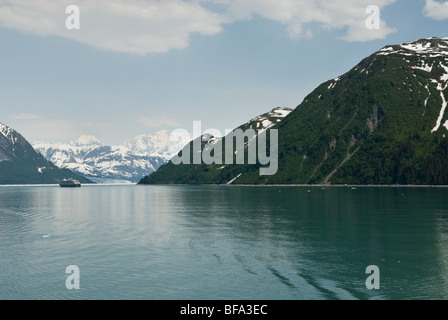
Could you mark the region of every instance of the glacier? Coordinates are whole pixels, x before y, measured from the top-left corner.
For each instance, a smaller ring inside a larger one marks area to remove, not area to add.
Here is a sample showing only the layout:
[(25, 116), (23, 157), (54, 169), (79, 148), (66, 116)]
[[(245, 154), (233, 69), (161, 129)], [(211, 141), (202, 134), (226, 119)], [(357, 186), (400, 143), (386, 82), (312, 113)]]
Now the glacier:
[(108, 146), (103, 144), (100, 140), (93, 136), (83, 135), (76, 140), (69, 143), (51, 143), (37, 142), (33, 144), (34, 149), (41, 153), (45, 158), (61, 168), (66, 168), (91, 179), (95, 181), (101, 182), (105, 181), (109, 183), (114, 181), (129, 182), (137, 182), (143, 177), (155, 171), (161, 166), (166, 163), (185, 146), (170, 140), (170, 134), (168, 130), (163, 130), (151, 135), (141, 135), (121, 145), (115, 146)]

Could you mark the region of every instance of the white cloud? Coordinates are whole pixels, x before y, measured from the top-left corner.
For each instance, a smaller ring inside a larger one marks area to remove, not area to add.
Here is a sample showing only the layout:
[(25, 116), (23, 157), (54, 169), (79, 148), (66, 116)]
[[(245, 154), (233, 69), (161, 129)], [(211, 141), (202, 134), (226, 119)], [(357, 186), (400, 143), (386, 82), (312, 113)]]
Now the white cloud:
[(434, 0), (426, 0), (426, 3), (423, 11), (425, 16), (429, 18), (431, 18), (435, 20), (443, 20), (448, 19), (448, 1), (441, 3)]
[[(365, 26), (366, 15), (365, 8), (372, 4), (372, 0), (189, 0), (38, 0), (0, 0), (0, 25), (9, 28), (36, 35), (55, 35), (74, 40), (100, 49), (144, 55), (150, 53), (162, 53), (174, 49), (183, 49), (187, 47), (192, 34), (213, 35), (220, 33), (223, 28), (223, 24), (248, 19), (256, 15), (285, 24), (287, 31), (292, 38), (312, 38), (313, 28), (317, 27), (329, 30), (342, 30), (347, 31), (343, 39), (349, 41), (366, 41), (384, 38), (394, 31), (383, 20), (381, 30), (368, 30)], [(65, 8), (70, 5), (77, 5), (80, 9), (80, 30), (68, 30), (65, 25), (68, 15)], [(375, 4), (382, 9), (397, 0), (375, 0)], [(435, 1), (427, 1), (427, 5), (436, 5)]]
[[(220, 0), (220, 2), (225, 3), (229, 6), (229, 12), (236, 19), (249, 19), (255, 14), (267, 19), (278, 21), (286, 25), (289, 35), (293, 38), (308, 38), (312, 37), (312, 24), (315, 24), (326, 30), (347, 30), (345, 35), (341, 38), (348, 41), (357, 41), (361, 42), (379, 39), (383, 39), (397, 30), (388, 27), (385, 21), (381, 21), (381, 28), (378, 30), (370, 30), (366, 28), (365, 22), (368, 16), (365, 9), (372, 4), (372, 0), (259, 0)], [(376, 0), (374, 4), (381, 9), (395, 2), (397, 0)]]
[(42, 117), (38, 115), (29, 113), (21, 113), (17, 114), (14, 114), (9, 116), (10, 119), (19, 120), (32, 120), (41, 119)]
[(142, 124), (148, 127), (155, 128), (167, 126), (173, 127), (177, 127), (181, 125), (179, 124), (180, 123), (164, 114), (160, 113), (159, 113), (150, 117), (144, 116), (140, 116), (137, 121)]
[[(188, 46), (190, 35), (194, 33), (205, 35), (213, 35), (222, 31), (221, 25), (224, 21), (223, 17), (200, 6), (196, 1), (186, 2), (179, 0), (98, 0), (94, 1), (88, 0), (0, 0), (0, 25), (32, 34), (43, 35), (57, 35), (84, 43), (100, 49), (131, 53), (142, 55), (154, 52), (165, 52), (171, 49), (182, 49)], [(65, 14), (67, 5), (77, 5), (80, 10), (80, 30), (67, 30), (65, 23), (70, 14)]]

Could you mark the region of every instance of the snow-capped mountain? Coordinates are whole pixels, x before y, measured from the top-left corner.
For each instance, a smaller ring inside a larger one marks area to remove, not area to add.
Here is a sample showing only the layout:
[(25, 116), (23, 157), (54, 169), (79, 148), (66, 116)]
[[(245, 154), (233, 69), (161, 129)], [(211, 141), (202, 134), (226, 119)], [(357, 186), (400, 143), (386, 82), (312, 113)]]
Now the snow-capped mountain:
[(309, 94), (297, 108), (275, 127), (279, 133), (278, 172), (269, 178), (258, 175), (259, 165), (238, 166), (232, 165), (217, 167), (213, 165), (193, 166), (174, 166), (169, 163), (153, 174), (143, 179), (141, 183), (154, 184), (336, 184), (375, 185), (448, 185), (448, 38), (427, 38), (401, 44), (387, 46), (367, 57), (349, 71), (337, 78), (324, 82)]
[(36, 152), (28, 141), (19, 133), (15, 130), (1, 123), (0, 124), (0, 184), (57, 184), (61, 179), (68, 178), (75, 178), (79, 180), (83, 183), (87, 183), (92, 182), (87, 179), (78, 176), (69, 170), (57, 168), (54, 164), (44, 158), (40, 153)]
[(93, 146), (97, 145), (98, 146), (102, 145), (102, 144), (99, 139), (98, 140), (95, 136), (87, 135), (81, 135), (76, 141), (72, 141), (71, 144), (75, 146), (81, 147), (86, 146)]
[(162, 130), (153, 135), (141, 135), (136, 137), (128, 142), (124, 143), (123, 147), (134, 153), (144, 155), (148, 155), (158, 157), (166, 158), (170, 159), (180, 151), (184, 146), (181, 142), (177, 143), (170, 141), (170, 132), (167, 130)]
[(294, 110), (289, 108), (283, 107), (278, 107), (267, 113), (259, 116), (249, 121), (241, 127), (244, 131), (249, 128), (256, 130), (259, 133), (267, 130), (279, 123)]
[[(244, 132), (249, 129), (255, 130), (255, 137), (250, 141), (244, 144), (245, 149), (252, 141), (256, 141), (256, 137), (263, 132), (268, 130), (278, 124), (294, 110), (289, 108), (283, 107), (277, 107), (271, 111), (254, 118), (237, 128), (242, 130)], [(202, 137), (203, 142), (205, 142), (204, 151), (208, 151), (212, 149), (214, 144), (222, 142), (225, 137), (214, 137), (210, 135), (207, 135)], [(235, 154), (242, 151), (243, 150), (235, 150)]]
[(46, 143), (38, 142), (34, 144), (34, 148), (46, 158), (61, 168), (66, 168), (97, 181), (103, 181), (104, 179), (121, 180), (136, 182), (142, 177), (155, 171), (162, 165), (169, 161), (172, 156), (181, 150), (182, 146), (177, 143), (171, 142), (168, 131), (160, 131), (153, 135), (141, 135), (127, 142), (120, 146), (109, 146), (102, 144), (95, 136), (81, 136), (78, 139), (67, 144), (61, 143)]
[[(249, 129), (253, 129), (257, 137), (261, 133), (271, 128), (280, 122), (294, 110), (289, 108), (283, 107), (277, 107), (271, 111), (254, 118), (237, 128), (242, 130), (243, 132)], [(206, 149), (213, 146), (211, 145), (221, 142), (226, 137), (215, 137), (208, 134), (202, 136), (202, 142), (205, 143), (203, 147)], [(235, 151), (238, 152), (238, 150)]]
[[(442, 120), (444, 120), (445, 113), (448, 103), (446, 98), (444, 92), (448, 87), (448, 38), (441, 39), (435, 38), (428, 38), (417, 41), (410, 42), (397, 46), (388, 46), (379, 51), (377, 54), (386, 56), (393, 55), (398, 55), (402, 56), (404, 61), (411, 65), (411, 69), (424, 71), (425, 73), (430, 75), (429, 82), (424, 86), (428, 94), (424, 104), (426, 113), (427, 105), (432, 93), (430, 89), (431, 85), (436, 88), (440, 97), (442, 104), (440, 111), (439, 116), (431, 133), (438, 131), (442, 127)], [(448, 131), (448, 119), (443, 124)], [(423, 86), (420, 82), (418, 83)]]

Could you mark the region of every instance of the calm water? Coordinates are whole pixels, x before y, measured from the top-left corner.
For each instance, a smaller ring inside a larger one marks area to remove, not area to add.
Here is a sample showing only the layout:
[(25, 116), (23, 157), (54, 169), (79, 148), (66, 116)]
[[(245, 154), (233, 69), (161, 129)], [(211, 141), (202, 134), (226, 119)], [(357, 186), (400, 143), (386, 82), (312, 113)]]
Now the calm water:
[[(84, 186), (79, 189), (40, 186), (36, 187), (0, 187), (0, 299), (287, 299), (448, 299), (448, 189), (366, 188), (329, 188), (193, 187)], [(377, 265), (381, 271), (381, 290), (366, 290), (366, 267), (370, 265)], [(65, 284), (68, 275), (65, 271), (68, 265), (77, 265), (80, 270), (81, 290), (67, 290)]]

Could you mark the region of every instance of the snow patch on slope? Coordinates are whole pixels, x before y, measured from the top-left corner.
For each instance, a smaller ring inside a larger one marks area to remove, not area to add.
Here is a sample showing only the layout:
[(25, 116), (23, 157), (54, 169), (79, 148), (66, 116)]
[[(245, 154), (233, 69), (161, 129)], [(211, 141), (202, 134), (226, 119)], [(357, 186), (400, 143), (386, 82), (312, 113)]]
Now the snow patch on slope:
[(332, 81), (328, 87), (327, 86), (328, 90), (332, 90), (337, 84), (340, 80), (340, 77), (333, 79), (333, 83)]
[(7, 138), (10, 134), (12, 131), (12, 129), (1, 123), (0, 124), (0, 133)]
[[(444, 95), (443, 91), (441, 91), (440, 94), (441, 94), (442, 102), (442, 106), (439, 117), (438, 117), (436, 125), (432, 131), (430, 132), (432, 133), (436, 132), (440, 128), (442, 120), (444, 116), (447, 105), (447, 102)], [(448, 122), (446, 122), (444, 126), (447, 125), (448, 125)], [(448, 130), (448, 127), (447, 128)]]
[(431, 46), (431, 42), (430, 44), (429, 42), (424, 45), (422, 43), (418, 43), (412, 42), (414, 43), (407, 43), (400, 46), (403, 48), (409, 50), (414, 51), (418, 53), (426, 53)]
[[(377, 55), (394, 55), (404, 56), (404, 60), (415, 70), (422, 70), (431, 74), (430, 84), (435, 85), (440, 94), (442, 101), (442, 105), (435, 126), (430, 133), (438, 131), (442, 125), (447, 107), (447, 101), (445, 96), (445, 92), (448, 87), (448, 38), (441, 39), (437, 38), (429, 38), (420, 40), (406, 43), (401, 45), (385, 47), (377, 52)], [(431, 91), (428, 85), (424, 86), (428, 93), (428, 96), (424, 102), (425, 109), (423, 114), (425, 116), (429, 99), (431, 95)], [(448, 129), (448, 120), (442, 126)], [(442, 68), (444, 72), (439, 72)]]
[(443, 126), (448, 130), (448, 119)]
[(227, 185), (230, 185), (231, 184), (240, 177), (241, 177), (242, 173), (239, 174), (239, 175), (227, 183)]
[[(430, 66), (423, 61), (422, 60), (422, 65), (420, 66), (412, 66), (413, 69), (422, 70), (428, 72), (432, 72), (433, 67), (432, 65)], [(409, 61), (408, 62), (409, 64)]]
[(441, 77), (441, 81), (448, 81), (448, 66), (446, 66), (442, 64), (439, 65), (445, 70), (445, 75), (444, 73)]
[(18, 140), (17, 139), (14, 135), (15, 130), (1, 123), (0, 124), (0, 132), (6, 139), (10, 140), (12, 144), (16, 144), (14, 143)]
[[(448, 42), (446, 38), (442, 39), (432, 38), (425, 39), (416, 41), (408, 42), (398, 46), (387, 46), (378, 51), (376, 55), (383, 55), (385, 56), (395, 54), (399, 54), (404, 56), (415, 57), (416, 55), (430, 57), (446, 57), (448, 54)], [(434, 40), (440, 40), (437, 44)]]
[(290, 114), (293, 110), (286, 108), (279, 107), (274, 109), (270, 112), (266, 114), (257, 117), (253, 119), (246, 123), (246, 125), (250, 124), (255, 123), (255, 128), (253, 128), (260, 131), (258, 132), (262, 132), (267, 130), (271, 128)]

